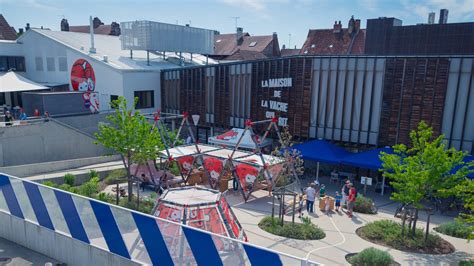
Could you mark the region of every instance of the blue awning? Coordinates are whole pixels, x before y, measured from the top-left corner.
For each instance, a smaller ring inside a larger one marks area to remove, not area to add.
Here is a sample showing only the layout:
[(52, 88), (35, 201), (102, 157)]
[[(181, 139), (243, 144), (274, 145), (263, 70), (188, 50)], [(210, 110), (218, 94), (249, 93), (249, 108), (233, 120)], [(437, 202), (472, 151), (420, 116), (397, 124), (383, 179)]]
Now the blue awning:
[(342, 159), (351, 153), (342, 148), (331, 143), (323, 140), (314, 140), (299, 144), (292, 146), (301, 152), (303, 159), (316, 161), (324, 163), (337, 164), (341, 163)]
[(388, 147), (379, 148), (361, 152), (357, 153), (351, 154), (342, 159), (342, 164), (357, 167), (374, 170), (382, 169), (382, 162), (379, 157), (381, 152), (389, 153), (389, 154), (393, 153), (393, 149)]
[[(463, 160), (466, 163), (473, 161), (474, 161), (474, 156), (471, 156), (467, 155), (469, 156), (465, 156)], [(455, 167), (451, 172), (451, 174), (453, 174), (460, 168), (462, 167), (459, 166), (457, 167)], [(474, 179), (474, 173), (471, 173), (466, 176), (472, 179)], [(472, 170), (474, 170), (474, 168), (469, 168)]]

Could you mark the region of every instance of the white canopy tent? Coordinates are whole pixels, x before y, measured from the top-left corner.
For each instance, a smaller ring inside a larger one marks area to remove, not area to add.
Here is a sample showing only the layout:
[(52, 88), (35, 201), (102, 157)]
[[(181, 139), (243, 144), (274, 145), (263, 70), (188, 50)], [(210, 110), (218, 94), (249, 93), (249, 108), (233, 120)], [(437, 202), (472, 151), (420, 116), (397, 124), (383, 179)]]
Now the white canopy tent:
[[(208, 138), (208, 142), (215, 145), (220, 145), (228, 147), (235, 147), (238, 141), (242, 135), (245, 129), (237, 128), (232, 128), (232, 129), (220, 135)], [(251, 137), (251, 131), (247, 130), (238, 148), (249, 149), (256, 149), (255, 144)], [(268, 146), (272, 144), (272, 140), (267, 138), (262, 142), (264, 143), (259, 143), (259, 146), (262, 147)]]
[(0, 73), (0, 93), (11, 92), (27, 91), (44, 90), (49, 88), (30, 80), (15, 72), (10, 71), (5, 73)]

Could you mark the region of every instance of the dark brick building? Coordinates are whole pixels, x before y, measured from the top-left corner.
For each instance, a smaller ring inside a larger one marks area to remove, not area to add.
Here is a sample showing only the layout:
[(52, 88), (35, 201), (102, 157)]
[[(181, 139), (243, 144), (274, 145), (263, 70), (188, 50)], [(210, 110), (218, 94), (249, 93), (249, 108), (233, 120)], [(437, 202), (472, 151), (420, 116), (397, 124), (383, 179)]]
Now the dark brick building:
[(402, 26), (402, 21), (395, 18), (378, 18), (367, 20), (367, 24), (365, 46), (365, 54), (372, 55), (439, 55), (474, 54), (474, 22), (464, 23), (434, 24), (424, 24), (418, 25)]
[(389, 145), (408, 142), (410, 130), (415, 129), (420, 120), (424, 120), (433, 126), (436, 135), (444, 134), (450, 146), (474, 153), (474, 56), (294, 56), (285, 58), (257, 60), (163, 71), (161, 78), (161, 107), (163, 111), (177, 113), (185, 111), (201, 115), (200, 125), (218, 129), (233, 127), (243, 127), (245, 119), (261, 120), (273, 115), (280, 117), (279, 125), (288, 125), (294, 135), (303, 139), (312, 138), (322, 138), (357, 148)]

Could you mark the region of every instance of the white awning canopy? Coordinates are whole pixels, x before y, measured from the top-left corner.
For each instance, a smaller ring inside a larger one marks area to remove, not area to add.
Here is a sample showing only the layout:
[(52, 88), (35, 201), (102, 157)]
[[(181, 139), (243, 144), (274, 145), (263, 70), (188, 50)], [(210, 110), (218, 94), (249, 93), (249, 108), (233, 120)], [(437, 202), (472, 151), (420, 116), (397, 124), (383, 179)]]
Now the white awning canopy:
[[(237, 128), (232, 128), (231, 130), (224, 133), (220, 135), (208, 138), (208, 142), (212, 144), (225, 146), (228, 147), (235, 147), (238, 141), (242, 135), (245, 129)], [(256, 149), (255, 144), (252, 139), (250, 131), (247, 130), (238, 148), (251, 149)], [(272, 144), (272, 140), (267, 138), (262, 143), (258, 143), (260, 147), (264, 147)]]
[(15, 72), (9, 71), (10, 72), (0, 73), (0, 93), (7, 92), (29, 91), (40, 90), (44, 90), (49, 88), (30, 80)]

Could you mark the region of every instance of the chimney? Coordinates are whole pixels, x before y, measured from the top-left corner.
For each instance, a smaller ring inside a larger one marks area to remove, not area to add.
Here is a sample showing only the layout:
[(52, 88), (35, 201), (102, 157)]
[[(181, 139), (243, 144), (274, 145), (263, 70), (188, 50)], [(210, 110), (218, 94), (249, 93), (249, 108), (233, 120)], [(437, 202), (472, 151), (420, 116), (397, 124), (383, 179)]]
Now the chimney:
[(119, 36), (121, 33), (120, 24), (116, 22), (112, 22), (111, 25), (111, 30), (110, 35), (117, 36)]
[(91, 15), (90, 17), (90, 29), (89, 27), (90, 32), (91, 42), (91, 46), (89, 50), (90, 53), (96, 53), (96, 50), (94, 46), (94, 35), (93, 20)]
[(28, 31), (30, 28), (30, 23), (26, 23), (25, 31)]
[(448, 9), (441, 9), (440, 12), (439, 20), (439, 24), (447, 24), (448, 18)]
[(69, 31), (69, 25), (67, 19), (63, 18), (61, 21), (61, 31)]
[(19, 33), (20, 35), (23, 34), (24, 30), (23, 28), (19, 28)]
[(339, 24), (336, 20), (333, 27), (333, 33), (336, 34), (340, 33), (342, 30), (342, 26), (339, 20)]
[(360, 19), (356, 19), (355, 22), (355, 32), (358, 32), (360, 30), (361, 20)]
[(430, 12), (428, 18), (428, 24), (434, 24), (435, 20), (435, 12)]
[(102, 23), (101, 21), (98, 17), (94, 17), (93, 22), (93, 27), (94, 29), (100, 26), (100, 25), (104, 25), (103, 21)]
[(354, 16), (352, 15), (348, 23), (348, 33), (352, 36), (356, 33), (355, 28), (355, 23)]
[(273, 32), (272, 37), (273, 53), (272, 55), (275, 56), (279, 56), (281, 55), (280, 48), (278, 41), (278, 37), (276, 32)]
[(240, 45), (243, 41), (243, 28), (241, 27), (237, 27), (236, 32), (236, 37), (237, 45)]

